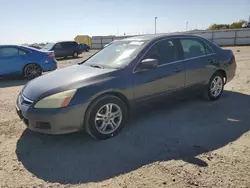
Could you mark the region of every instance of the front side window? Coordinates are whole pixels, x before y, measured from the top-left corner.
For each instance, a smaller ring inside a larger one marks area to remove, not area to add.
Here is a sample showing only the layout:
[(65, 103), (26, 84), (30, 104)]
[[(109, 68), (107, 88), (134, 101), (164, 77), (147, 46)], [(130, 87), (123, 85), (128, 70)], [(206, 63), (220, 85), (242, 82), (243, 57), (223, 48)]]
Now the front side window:
[(167, 39), (160, 41), (153, 45), (144, 57), (143, 59), (156, 59), (159, 61), (159, 65), (164, 64), (165, 64), (180, 60), (177, 46), (176, 41), (175, 39)]
[(62, 47), (61, 43), (56, 43), (58, 44), (55, 44), (54, 48), (57, 49), (61, 49)]
[(16, 48), (11, 47), (7, 47), (5, 48), (0, 48), (0, 57), (5, 57), (18, 56), (19, 54), (19, 50)]
[(199, 40), (195, 39), (180, 39), (181, 44), (183, 49), (184, 54), (184, 58), (186, 59), (202, 56), (207, 54), (207, 51), (205, 47)]
[(144, 46), (146, 42), (144, 41), (127, 41), (123, 40), (125, 41), (118, 41), (114, 42), (100, 51), (85, 62), (84, 61), (84, 65), (92, 66), (96, 66), (104, 68), (120, 68), (124, 67), (130, 63), (132, 59), (136, 57), (136, 56)]

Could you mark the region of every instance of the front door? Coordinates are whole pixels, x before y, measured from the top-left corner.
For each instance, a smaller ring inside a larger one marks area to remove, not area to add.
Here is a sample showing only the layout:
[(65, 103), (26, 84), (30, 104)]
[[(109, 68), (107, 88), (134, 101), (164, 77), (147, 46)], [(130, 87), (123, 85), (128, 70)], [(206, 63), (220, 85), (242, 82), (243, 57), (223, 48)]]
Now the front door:
[(157, 59), (159, 63), (158, 67), (154, 69), (144, 70), (140, 70), (140, 64), (136, 67), (135, 72), (131, 75), (133, 75), (134, 89), (134, 97), (137, 102), (163, 95), (164, 94), (175, 91), (184, 87), (185, 83), (185, 67), (182, 61), (181, 61), (179, 40), (175, 39), (162, 39), (154, 44), (145, 55), (141, 60), (148, 59)]

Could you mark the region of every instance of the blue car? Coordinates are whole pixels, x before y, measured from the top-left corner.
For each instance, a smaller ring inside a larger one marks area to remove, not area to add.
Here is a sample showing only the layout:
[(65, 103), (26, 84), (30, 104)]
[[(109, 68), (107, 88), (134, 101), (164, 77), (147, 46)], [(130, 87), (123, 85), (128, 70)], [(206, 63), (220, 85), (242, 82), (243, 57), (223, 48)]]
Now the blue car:
[(14, 45), (1, 45), (0, 48), (0, 77), (4, 77), (9, 76), (7, 77), (19, 76), (23, 76), (29, 79), (32, 79), (41, 75), (43, 72), (55, 70), (57, 67), (57, 62), (55, 59), (54, 52), (50, 51), (45, 51), (37, 49), (30, 47)]

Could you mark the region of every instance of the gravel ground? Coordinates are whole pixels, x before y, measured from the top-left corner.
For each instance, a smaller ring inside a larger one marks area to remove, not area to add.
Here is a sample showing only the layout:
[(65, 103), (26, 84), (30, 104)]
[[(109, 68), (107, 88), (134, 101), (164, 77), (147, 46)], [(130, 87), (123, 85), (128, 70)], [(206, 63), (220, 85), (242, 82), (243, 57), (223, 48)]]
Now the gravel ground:
[[(237, 63), (237, 74), (234, 80), (225, 86), (225, 92), (220, 100), (215, 102), (205, 102), (199, 99), (190, 99), (177, 102), (171, 104), (167, 103), (145, 109), (136, 116), (123, 130), (119, 135), (111, 139), (103, 141), (94, 140), (84, 132), (58, 136), (52, 136), (35, 133), (26, 129), (15, 113), (14, 105), (18, 93), (26, 82), (25, 80), (0, 80), (0, 87), (0, 187), (113, 187), (117, 188), (142, 187), (169, 187), (174, 188), (187, 187), (250, 187), (250, 80), (250, 47), (234, 47)], [(59, 67), (64, 67), (81, 61), (82, 57), (75, 60), (65, 60), (59, 61)], [(83, 54), (83, 58), (88, 57), (91, 52)]]

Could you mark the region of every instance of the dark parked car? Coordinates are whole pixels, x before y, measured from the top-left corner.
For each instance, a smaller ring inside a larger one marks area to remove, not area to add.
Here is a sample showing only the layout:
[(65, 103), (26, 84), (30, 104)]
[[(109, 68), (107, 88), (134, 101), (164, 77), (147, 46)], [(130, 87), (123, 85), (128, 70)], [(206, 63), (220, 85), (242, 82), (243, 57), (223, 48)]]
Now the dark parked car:
[(32, 79), (36, 77), (41, 75), (43, 71), (44, 72), (55, 70), (57, 67), (57, 62), (55, 59), (54, 53), (50, 51), (43, 51), (33, 48), (25, 46), (13, 45), (1, 45), (0, 48), (0, 77), (8, 77), (19, 76), (21, 75), (29, 79)]
[(250, 22), (245, 22), (247, 23), (242, 24), (242, 28), (250, 28)]
[(79, 45), (82, 50), (83, 51), (89, 52), (88, 51), (90, 50), (90, 46), (87, 46), (89, 45), (82, 43), (84, 44), (79, 44)]
[(63, 57), (67, 58), (69, 56), (73, 56), (71, 57), (77, 58), (79, 54), (83, 53), (82, 52), (82, 49), (80, 47), (77, 42), (73, 41), (63, 41), (65, 42), (50, 43), (46, 44), (43, 48), (43, 49), (51, 51), (54, 51), (56, 57)]
[(36, 45), (30, 45), (28, 46), (36, 49), (41, 49), (41, 47)]
[(95, 138), (100, 139), (106, 139), (115, 135), (122, 129), (131, 111), (141, 104), (146, 103), (150, 100), (165, 97), (165, 100), (173, 96), (193, 94), (201, 92), (206, 99), (213, 101), (219, 99), (223, 91), (224, 84), (233, 79), (236, 69), (236, 64), (234, 55), (231, 50), (225, 50), (208, 40), (200, 37), (188, 35), (148, 35), (129, 38), (114, 42), (82, 63), (65, 68), (38, 78), (26, 85), (21, 92), (18, 97), (16, 106), (17, 112), (29, 129), (39, 132), (54, 134), (59, 134), (77, 131), (84, 129)]

